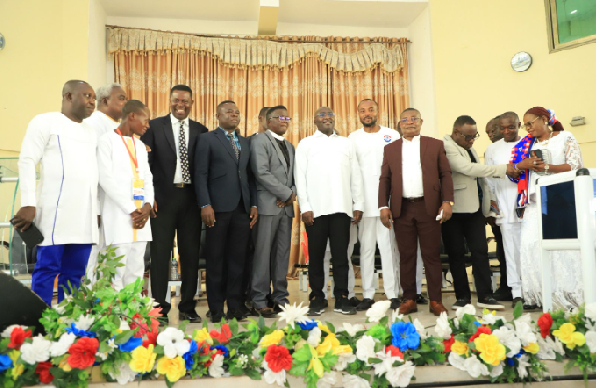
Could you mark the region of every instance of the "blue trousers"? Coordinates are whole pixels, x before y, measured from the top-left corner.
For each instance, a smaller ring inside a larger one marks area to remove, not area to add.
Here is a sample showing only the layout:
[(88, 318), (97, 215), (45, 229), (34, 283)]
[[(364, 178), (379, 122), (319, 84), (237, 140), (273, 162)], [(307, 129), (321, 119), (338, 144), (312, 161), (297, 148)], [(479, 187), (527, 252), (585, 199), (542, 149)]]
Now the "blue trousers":
[(57, 300), (59, 304), (64, 298), (64, 291), (61, 286), (68, 287), (68, 282), (75, 288), (79, 287), (84, 274), (91, 250), (93, 244), (63, 244), (59, 245), (37, 246), (37, 259), (32, 276), (32, 290), (43, 300), (50, 306), (52, 301), (54, 281), (58, 274), (58, 291)]

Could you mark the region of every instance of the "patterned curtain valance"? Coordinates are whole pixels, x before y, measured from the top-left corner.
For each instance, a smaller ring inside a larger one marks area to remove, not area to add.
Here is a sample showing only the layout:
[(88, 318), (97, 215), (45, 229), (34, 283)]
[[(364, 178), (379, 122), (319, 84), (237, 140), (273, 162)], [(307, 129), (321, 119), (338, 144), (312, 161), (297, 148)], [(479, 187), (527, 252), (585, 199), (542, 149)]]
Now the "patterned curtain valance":
[[(108, 47), (110, 55), (116, 52), (134, 52), (148, 54), (159, 54), (175, 51), (203, 53), (218, 58), (220, 62), (229, 66), (241, 68), (249, 67), (254, 69), (263, 68), (286, 68), (309, 57), (316, 57), (336, 71), (351, 72), (360, 72), (369, 70), (378, 66), (387, 73), (403, 69), (406, 63), (407, 39), (379, 39), (386, 42), (360, 42), (361, 49), (350, 52), (344, 49), (336, 50), (331, 46), (340, 46), (338, 38), (331, 38), (331, 43), (305, 43), (275, 42), (261, 39), (253, 40), (229, 38), (207, 37), (150, 30), (108, 27), (109, 42)], [(307, 38), (324, 39), (315, 37), (304, 37)]]

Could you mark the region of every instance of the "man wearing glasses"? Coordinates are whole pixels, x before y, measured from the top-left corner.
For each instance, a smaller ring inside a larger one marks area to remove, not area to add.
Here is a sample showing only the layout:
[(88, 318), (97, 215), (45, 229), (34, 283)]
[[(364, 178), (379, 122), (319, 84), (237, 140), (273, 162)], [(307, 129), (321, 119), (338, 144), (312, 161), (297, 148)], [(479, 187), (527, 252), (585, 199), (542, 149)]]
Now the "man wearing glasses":
[(166, 300), (173, 246), (176, 230), (181, 273), (181, 300), (178, 306), (180, 320), (187, 320), (193, 323), (201, 322), (200, 316), (196, 313), (194, 297), (197, 289), (199, 254), (199, 246), (201, 231), (200, 212), (198, 208), (193, 184), (196, 141), (200, 134), (207, 132), (207, 127), (189, 118), (193, 101), (191, 88), (185, 85), (175, 85), (171, 90), (169, 114), (150, 121), (150, 127), (141, 139), (150, 149), (148, 156), (155, 192), (155, 200), (152, 213), (151, 226), (153, 240), (150, 244), (151, 256), (151, 294), (160, 305), (164, 317), (163, 323), (168, 323), (167, 315), (171, 308), (170, 299)]
[[(269, 129), (265, 132), (257, 134), (251, 144), (250, 165), (257, 181), (257, 198), (259, 219), (255, 228), (257, 232), (256, 246), (251, 275), (251, 300), (257, 313), (265, 317), (274, 317), (288, 301), (287, 282), (286, 277), (290, 254), (292, 223), (294, 215), (293, 203), (295, 199), (295, 190), (293, 173), (294, 163), (294, 146), (284, 138), (291, 121), (285, 106), (276, 106), (268, 109), (265, 117)], [(269, 294), (275, 305), (275, 310), (268, 307), (268, 298)]]
[(348, 248), (350, 236), (350, 224), (360, 222), (364, 208), (363, 182), (354, 147), (350, 139), (337, 135), (335, 129), (335, 114), (329, 107), (321, 107), (315, 113), (314, 122), (318, 130), (312, 135), (301, 140), (297, 149), (294, 175), (302, 220), (305, 224), (308, 239), (309, 263), (309, 279), (311, 290), (308, 316), (318, 316), (325, 311), (324, 278), (323, 260), (329, 239), (333, 266), (335, 305), (334, 311), (348, 315), (356, 314), (356, 309), (351, 303), (348, 297)]
[(501, 309), (505, 307), (493, 298), (485, 228), (485, 217), (490, 214), (491, 201), (496, 199), (490, 192), (484, 178), (488, 177), (501, 178), (511, 171), (510, 165), (506, 164), (498, 165), (486, 165), (480, 164), (476, 151), (472, 148), (473, 143), (479, 136), (476, 123), (469, 115), (458, 116), (453, 126), (452, 134), (444, 136), (443, 141), (452, 172), (452, 178), (454, 185), (454, 196), (453, 217), (447, 222), (442, 225), (442, 237), (445, 249), (449, 257), (451, 274), (454, 280), (455, 295), (457, 300), (451, 308), (456, 309), (471, 303), (471, 294), (465, 267), (465, 239), (471, 253), (472, 271), (478, 295), (477, 306), (481, 308)]

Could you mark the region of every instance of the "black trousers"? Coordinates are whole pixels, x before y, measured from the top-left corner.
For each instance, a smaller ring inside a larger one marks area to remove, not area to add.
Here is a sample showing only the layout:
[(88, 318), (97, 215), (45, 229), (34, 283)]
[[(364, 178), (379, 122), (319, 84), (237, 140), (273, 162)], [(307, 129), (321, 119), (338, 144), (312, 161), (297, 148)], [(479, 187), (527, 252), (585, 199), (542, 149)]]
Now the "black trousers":
[(500, 288), (509, 289), (507, 282), (507, 274), (506, 259), (504, 251), (503, 242), (500, 226), (492, 226), (492, 232), (494, 236), (496, 243), (496, 253), (500, 266)]
[(311, 293), (309, 299), (317, 298), (322, 299), (326, 298), (323, 292), (324, 282), (324, 274), (323, 261), (326, 250), (328, 240), (329, 240), (331, 253), (331, 261), (333, 268), (333, 275), (335, 284), (334, 291), (335, 298), (340, 298), (348, 295), (348, 261), (347, 252), (350, 239), (350, 227), (351, 219), (346, 213), (336, 213), (329, 215), (325, 215), (315, 218), (312, 226), (305, 226), (308, 240), (309, 264), (309, 281), (311, 289)]
[(467, 274), (465, 268), (465, 254), (464, 243), (466, 238), (467, 245), (471, 253), (472, 271), (479, 299), (481, 299), (492, 294), (491, 281), (491, 272), (489, 266), (489, 262), (485, 229), (485, 218), (480, 210), (475, 213), (454, 213), (450, 219), (442, 224), (442, 238), (450, 263), (450, 269), (454, 282), (455, 295), (457, 299), (462, 299), (471, 300), (471, 296)]
[(249, 273), (243, 273), (246, 267), (248, 243), (250, 236), (250, 219), (241, 200), (237, 208), (229, 212), (215, 212), (215, 223), (213, 227), (206, 229), (206, 243), (207, 277), (206, 281), (208, 305), (211, 312), (223, 312), (225, 299), (230, 310), (238, 309), (243, 305), (247, 283), (243, 282), (245, 276), (249, 277)]
[(177, 231), (177, 242), (181, 272), (181, 300), (178, 306), (179, 312), (189, 312), (195, 309), (196, 302), (194, 298), (197, 290), (201, 224), (200, 211), (198, 207), (193, 186), (189, 185), (175, 190), (173, 196), (169, 200), (157, 204), (157, 218), (150, 218), (153, 240), (150, 244), (151, 254), (151, 289), (153, 298), (159, 303), (162, 310), (162, 314), (166, 316), (171, 308), (170, 300), (165, 300), (169, 277), (175, 231)]

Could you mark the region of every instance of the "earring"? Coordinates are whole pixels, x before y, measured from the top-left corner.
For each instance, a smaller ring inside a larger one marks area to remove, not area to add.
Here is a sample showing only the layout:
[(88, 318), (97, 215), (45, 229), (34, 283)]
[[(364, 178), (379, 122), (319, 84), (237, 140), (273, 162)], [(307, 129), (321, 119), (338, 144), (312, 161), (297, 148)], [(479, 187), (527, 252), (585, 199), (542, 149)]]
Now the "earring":
[(543, 123), (546, 125), (548, 125), (548, 122)]

